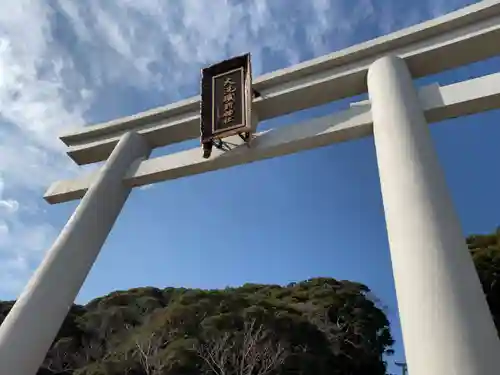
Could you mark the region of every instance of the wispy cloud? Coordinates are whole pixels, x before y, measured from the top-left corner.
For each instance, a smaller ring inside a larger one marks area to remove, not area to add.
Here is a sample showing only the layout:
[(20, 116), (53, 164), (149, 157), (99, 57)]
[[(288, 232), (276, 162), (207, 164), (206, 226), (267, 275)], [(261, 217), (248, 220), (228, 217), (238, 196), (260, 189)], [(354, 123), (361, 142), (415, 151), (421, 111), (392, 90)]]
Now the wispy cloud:
[(333, 0), (297, 1), (276, 0), (272, 1), (261, 0), (245, 1), (214, 0), (209, 3), (197, 0), (169, 1), (142, 0), (128, 1), (88, 1), (79, 5), (73, 0), (59, 0), (57, 21), (59, 28), (67, 33), (64, 44), (67, 50), (75, 52), (75, 40), (86, 53), (78, 53), (79, 60), (77, 64), (93, 84), (108, 85), (127, 78), (127, 84), (147, 88), (153, 85), (161, 89), (174, 91), (187, 88), (192, 91), (199, 77), (197, 71), (201, 66), (229, 56), (251, 51), (253, 55), (254, 69), (256, 74), (276, 67), (298, 62), (306, 57), (314, 56), (346, 43), (361, 22), (372, 15), (371, 0), (360, 0), (353, 6), (347, 2)]
[(198, 92), (199, 68), (218, 60), (249, 51), (253, 58), (254, 76), (344, 47), (369, 36), (381, 34), (456, 8), (466, 3), (460, 0), (436, 1), (419, 4), (388, 0), (317, 0), (301, 1), (279, 0), (93, 0), (3, 0), (0, 4), (0, 293), (13, 296), (18, 292), (54, 237), (56, 230), (47, 221), (42, 209), (41, 195), (50, 182), (76, 174), (77, 168), (68, 161), (57, 135), (71, 127), (100, 121), (148, 107), (173, 101)]
[(53, 227), (41, 221), (37, 220), (33, 221), (30, 212), (30, 208), (28, 204), (22, 205), (17, 199), (4, 199), (4, 181), (0, 178), (0, 290), (3, 292), (18, 292), (25, 282), (31, 273), (34, 266), (38, 263), (47, 247), (54, 236), (55, 232)]

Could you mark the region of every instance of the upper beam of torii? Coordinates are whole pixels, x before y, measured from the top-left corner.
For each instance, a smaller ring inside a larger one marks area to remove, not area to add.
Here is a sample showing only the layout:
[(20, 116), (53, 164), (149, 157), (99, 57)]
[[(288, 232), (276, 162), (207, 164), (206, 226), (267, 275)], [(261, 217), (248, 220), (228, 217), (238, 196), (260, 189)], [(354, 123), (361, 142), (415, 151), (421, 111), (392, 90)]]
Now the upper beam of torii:
[[(424, 76), (488, 58), (500, 54), (500, 3), (496, 1), (484, 1), (446, 15), (340, 51), (262, 76), (254, 80), (254, 86), (262, 95), (254, 100), (253, 110), (260, 121), (367, 92), (366, 74), (371, 63), (384, 54), (395, 54), (405, 60), (414, 78)], [(350, 140), (372, 134), (369, 125), (369, 104), (361, 108), (353, 108), (333, 116), (257, 135), (254, 150), (233, 150), (222, 158), (203, 159), (198, 151), (194, 150), (145, 161), (130, 170), (126, 182), (132, 186), (139, 186), (293, 152), (337, 142)], [(82, 128), (60, 137), (69, 148), (68, 155), (80, 165), (106, 160), (122, 135), (131, 130), (141, 134), (152, 148), (159, 147), (200, 137), (199, 96), (179, 102), (102, 124)], [(428, 120), (432, 122), (474, 113), (498, 107), (498, 75), (444, 87), (428, 87), (424, 97)], [(48, 203), (58, 203), (81, 198), (96, 174), (95, 173), (79, 179), (55, 182), (44, 195)], [(358, 119), (366, 111), (368, 116), (358, 124), (350, 118)], [(269, 151), (269, 139), (274, 149)], [(322, 134), (328, 129), (329, 136)]]
[[(366, 75), (370, 64), (383, 55), (393, 54), (405, 59), (414, 79), (492, 57), (500, 53), (500, 2), (491, 0), (481, 2), (435, 19), (336, 52), (255, 78), (252, 86), (262, 95), (254, 101), (253, 109), (261, 121), (367, 92)], [(106, 160), (123, 133), (132, 130), (142, 134), (152, 147), (160, 147), (190, 139), (198, 138), (200, 134), (199, 121), (200, 98), (196, 96), (176, 103), (98, 125), (81, 128), (69, 134), (61, 136), (61, 140), (69, 147), (68, 154), (80, 165)]]
[(351, 104), (347, 110), (299, 124), (255, 134), (249, 146), (235, 136), (236, 147), (229, 151), (214, 150), (211, 159), (204, 159), (199, 148), (147, 160), (152, 149), (200, 136), (200, 99), (193, 98), (171, 105), (107, 123), (83, 128), (60, 138), (69, 148), (68, 153), (79, 165), (105, 161), (104, 166), (92, 174), (80, 179), (56, 182), (48, 190), (44, 198), (52, 204), (82, 198), (80, 203), (10, 312), (0, 327), (0, 375), (35, 375), (133, 187), (232, 166), (366, 136), (373, 134), (399, 310), (408, 368), (412, 375), (497, 375), (500, 367), (500, 342), (467, 247), (430, 136), (428, 123), (475, 113), (500, 107), (500, 73), (442, 87), (436, 84), (416, 89), (413, 79), (500, 55), (500, 0), (480, 2), (444, 16), (344, 50), (257, 78), (252, 87), (261, 94), (253, 100), (252, 110), (257, 120), (264, 120), (367, 92), (370, 100)]

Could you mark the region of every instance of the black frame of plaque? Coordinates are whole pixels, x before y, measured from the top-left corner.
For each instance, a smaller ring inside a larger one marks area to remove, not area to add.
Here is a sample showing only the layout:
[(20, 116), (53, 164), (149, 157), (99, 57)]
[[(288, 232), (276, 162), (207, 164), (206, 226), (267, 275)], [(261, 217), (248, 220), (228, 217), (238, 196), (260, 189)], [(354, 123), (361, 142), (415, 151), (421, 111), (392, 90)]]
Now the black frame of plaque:
[[(251, 73), (251, 57), (249, 52), (218, 63), (203, 69), (201, 73), (201, 111), (200, 115), (201, 139), (202, 144), (211, 143), (215, 139), (221, 139), (235, 134), (239, 134), (251, 131), (252, 78)], [(225, 91), (231, 83), (230, 91)], [(226, 116), (229, 112), (232, 116)], [(228, 110), (228, 105), (232, 106)]]

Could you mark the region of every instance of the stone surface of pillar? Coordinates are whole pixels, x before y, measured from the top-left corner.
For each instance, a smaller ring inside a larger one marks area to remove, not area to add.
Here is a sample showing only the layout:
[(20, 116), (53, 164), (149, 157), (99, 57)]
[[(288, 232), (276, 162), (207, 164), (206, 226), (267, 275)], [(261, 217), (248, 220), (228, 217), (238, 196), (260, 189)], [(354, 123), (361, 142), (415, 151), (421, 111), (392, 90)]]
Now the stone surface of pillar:
[(134, 161), (149, 156), (150, 148), (142, 136), (135, 133), (128, 133), (123, 136), (102, 168), (100, 173), (59, 235), (6, 318), (0, 327), (0, 375), (35, 375), (89, 272), (101, 249), (131, 190), (123, 182), (123, 178)]
[(394, 277), (409, 375), (494, 375), (500, 372), (500, 342), (472, 260), (439, 163), (430, 132), (408, 69), (403, 59), (389, 55), (376, 61), (369, 68), (367, 80), (374, 126), (374, 138)]

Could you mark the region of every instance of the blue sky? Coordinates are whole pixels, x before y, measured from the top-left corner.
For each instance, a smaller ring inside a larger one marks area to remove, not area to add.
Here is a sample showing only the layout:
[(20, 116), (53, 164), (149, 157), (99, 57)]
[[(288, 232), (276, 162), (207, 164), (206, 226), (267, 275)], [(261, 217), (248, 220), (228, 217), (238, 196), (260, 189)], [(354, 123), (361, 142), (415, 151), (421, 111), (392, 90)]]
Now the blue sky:
[[(458, 0), (425, 1), (381, 0), (313, 0), (305, 1), (269, 0), (209, 1), (194, 0), (74, 1), (4, 0), (0, 6), (0, 299), (15, 298), (78, 203), (74, 202), (50, 207), (41, 198), (50, 182), (84, 173), (90, 167), (78, 168), (67, 158), (57, 136), (73, 127), (100, 122), (169, 103), (198, 94), (199, 69), (226, 57), (252, 51), (254, 76), (300, 62), (423, 21), (473, 2)], [(366, 283), (387, 308), (397, 342), (395, 359), (404, 359), (373, 142), (368, 138), (289, 156), (169, 182), (134, 191), (77, 299), (80, 303), (115, 290), (147, 285), (216, 288), (250, 282), (282, 284), (321, 275)], [(466, 234), (492, 231), (500, 222), (496, 201), (500, 187), (500, 176), (497, 172), (500, 111), (491, 112), (432, 125), (432, 135)], [(445, 84), (499, 71), (500, 59), (496, 58), (417, 81), (418, 85), (434, 82)], [(336, 111), (355, 99), (351, 99), (263, 123), (262, 128), (281, 126)], [(197, 140), (155, 151), (157, 155), (196, 145)], [(221, 202), (216, 207), (206, 199)]]

